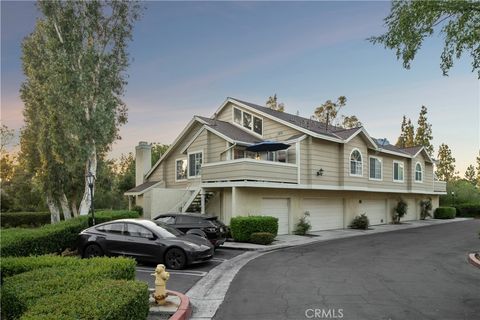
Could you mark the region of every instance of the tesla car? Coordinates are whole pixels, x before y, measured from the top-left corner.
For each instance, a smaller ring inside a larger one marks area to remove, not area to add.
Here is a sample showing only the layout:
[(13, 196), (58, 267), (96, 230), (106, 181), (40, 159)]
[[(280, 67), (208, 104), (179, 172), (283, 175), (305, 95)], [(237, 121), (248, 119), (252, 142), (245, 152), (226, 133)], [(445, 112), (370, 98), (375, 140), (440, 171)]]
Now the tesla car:
[(139, 260), (158, 263), (164, 263), (168, 269), (181, 269), (190, 264), (208, 260), (213, 258), (214, 248), (208, 240), (198, 236), (184, 233), (167, 225), (143, 219), (121, 219), (100, 224), (84, 230), (79, 234), (79, 249), (82, 256), (86, 258), (105, 255), (110, 256), (129, 256)]
[(227, 227), (215, 216), (202, 214), (186, 213), (167, 213), (154, 216), (154, 220), (164, 223), (177, 229), (183, 232), (194, 233), (199, 230), (206, 234), (207, 239), (216, 247), (218, 247), (224, 243), (226, 239)]

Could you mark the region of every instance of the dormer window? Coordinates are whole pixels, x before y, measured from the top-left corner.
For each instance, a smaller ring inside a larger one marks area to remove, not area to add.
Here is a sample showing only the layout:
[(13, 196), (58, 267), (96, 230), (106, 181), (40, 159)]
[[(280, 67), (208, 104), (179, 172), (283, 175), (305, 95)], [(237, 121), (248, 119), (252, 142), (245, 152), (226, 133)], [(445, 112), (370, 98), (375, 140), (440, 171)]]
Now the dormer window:
[(233, 108), (233, 120), (234, 124), (236, 124), (240, 126), (261, 136), (263, 133), (263, 119), (252, 114), (237, 108)]

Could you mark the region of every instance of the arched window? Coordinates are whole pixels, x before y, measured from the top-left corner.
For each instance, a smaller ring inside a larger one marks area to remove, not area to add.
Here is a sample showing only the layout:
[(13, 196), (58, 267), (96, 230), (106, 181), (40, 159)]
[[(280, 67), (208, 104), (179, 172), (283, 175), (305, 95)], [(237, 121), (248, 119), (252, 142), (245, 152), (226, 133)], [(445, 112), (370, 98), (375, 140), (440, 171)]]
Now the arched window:
[(415, 181), (418, 182), (422, 182), (423, 180), (423, 172), (421, 164), (418, 162), (417, 161), (415, 168)]
[(355, 149), (351, 152), (350, 157), (350, 174), (353, 175), (358, 176), (362, 176), (362, 156), (359, 150)]

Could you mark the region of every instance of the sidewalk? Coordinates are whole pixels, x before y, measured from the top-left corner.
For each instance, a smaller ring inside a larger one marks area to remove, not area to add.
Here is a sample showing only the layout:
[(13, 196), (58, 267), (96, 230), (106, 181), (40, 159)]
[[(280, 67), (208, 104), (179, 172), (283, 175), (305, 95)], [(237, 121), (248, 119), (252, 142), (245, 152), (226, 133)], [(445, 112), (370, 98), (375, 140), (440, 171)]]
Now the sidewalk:
[(261, 245), (249, 243), (233, 242), (226, 242), (222, 245), (222, 249), (232, 249), (254, 251), (269, 251), (289, 247), (336, 239), (372, 234), (394, 231), (422, 227), (469, 220), (473, 218), (456, 218), (454, 219), (438, 219), (418, 220), (403, 222), (400, 224), (388, 224), (372, 226), (367, 230), (349, 229), (342, 229), (322, 231), (310, 232), (308, 236), (288, 235), (279, 235), (271, 245)]

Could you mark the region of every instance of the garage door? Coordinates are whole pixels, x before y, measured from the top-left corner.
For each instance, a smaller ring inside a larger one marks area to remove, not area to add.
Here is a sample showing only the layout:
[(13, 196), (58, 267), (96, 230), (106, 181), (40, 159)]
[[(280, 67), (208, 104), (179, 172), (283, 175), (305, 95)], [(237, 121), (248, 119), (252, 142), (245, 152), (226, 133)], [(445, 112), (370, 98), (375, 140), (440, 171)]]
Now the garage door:
[(403, 218), (402, 220), (405, 221), (413, 220), (417, 220), (416, 211), (416, 204), (414, 199), (409, 199), (405, 201), (408, 203), (407, 213)]
[(272, 216), (278, 218), (278, 235), (285, 234), (289, 233), (289, 199), (277, 199), (279, 198), (274, 199), (264, 198), (262, 201), (262, 207), (261, 214), (267, 216)]
[(303, 212), (307, 211), (311, 214), (309, 218), (312, 227), (311, 231), (315, 231), (335, 229), (343, 228), (343, 198), (317, 198), (313, 199), (303, 199)]
[(387, 217), (386, 200), (362, 200), (359, 210), (359, 214), (365, 213), (369, 219), (370, 225), (374, 225), (385, 224), (387, 221)]

